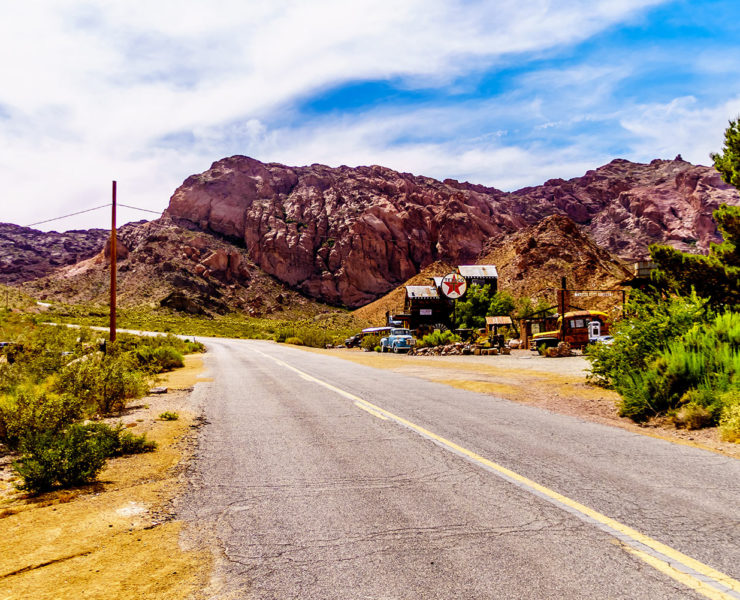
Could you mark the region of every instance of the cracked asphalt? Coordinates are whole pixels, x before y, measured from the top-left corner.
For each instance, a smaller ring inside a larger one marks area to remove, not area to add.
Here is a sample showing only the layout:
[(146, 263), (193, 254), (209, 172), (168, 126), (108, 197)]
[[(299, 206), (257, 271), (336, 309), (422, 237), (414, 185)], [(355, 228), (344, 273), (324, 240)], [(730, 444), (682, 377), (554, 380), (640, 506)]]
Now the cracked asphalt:
[(205, 598), (323, 599), (646, 598), (704, 598), (700, 594), (642, 561), (614, 536), (391, 419), (361, 409), (352, 400), (293, 370), (289, 366), (386, 410), (667, 545), (735, 579), (740, 579), (740, 461), (699, 450), (398, 374), (382, 371), (268, 342), (208, 338), (205, 362), (214, 381), (197, 385), (194, 395), (206, 418), (191, 471), (189, 492), (178, 501), (178, 513), (190, 523), (188, 536), (213, 546), (217, 561), (211, 587), (200, 594)]

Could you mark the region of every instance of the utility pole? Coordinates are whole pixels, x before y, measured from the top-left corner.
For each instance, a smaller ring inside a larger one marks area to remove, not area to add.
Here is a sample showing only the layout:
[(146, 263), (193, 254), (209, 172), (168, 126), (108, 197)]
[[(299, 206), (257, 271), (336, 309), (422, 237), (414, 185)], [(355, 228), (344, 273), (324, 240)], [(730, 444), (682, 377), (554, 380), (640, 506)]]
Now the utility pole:
[(111, 343), (116, 341), (116, 309), (117, 263), (116, 234), (116, 201), (117, 184), (114, 180), (112, 183), (112, 219), (110, 245), (110, 269), (111, 273), (110, 286), (110, 333), (109, 335)]

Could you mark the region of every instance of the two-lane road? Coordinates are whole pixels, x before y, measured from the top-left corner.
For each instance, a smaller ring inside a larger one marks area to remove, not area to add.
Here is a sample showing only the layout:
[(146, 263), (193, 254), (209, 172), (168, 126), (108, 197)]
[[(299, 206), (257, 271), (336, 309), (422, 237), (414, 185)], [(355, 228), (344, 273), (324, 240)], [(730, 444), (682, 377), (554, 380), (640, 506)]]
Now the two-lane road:
[(198, 385), (194, 394), (209, 421), (200, 436), (191, 489), (179, 504), (181, 514), (218, 546), (217, 570), (210, 596), (276, 599), (421, 598), (425, 599), (478, 598), (740, 598), (740, 461), (524, 406), (268, 342), (211, 339), (206, 359), (213, 382)]

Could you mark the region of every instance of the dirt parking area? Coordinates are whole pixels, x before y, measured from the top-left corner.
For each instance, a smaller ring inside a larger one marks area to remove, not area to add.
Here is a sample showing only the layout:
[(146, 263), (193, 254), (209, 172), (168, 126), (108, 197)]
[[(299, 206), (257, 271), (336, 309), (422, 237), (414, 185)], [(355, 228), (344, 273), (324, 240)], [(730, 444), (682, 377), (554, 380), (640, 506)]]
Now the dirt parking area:
[[(38, 600), (90, 598), (131, 599), (153, 598), (170, 600), (185, 598), (205, 586), (211, 562), (211, 554), (181, 546), (181, 524), (172, 517), (171, 501), (184, 485), (184, 464), (192, 452), (199, 421), (189, 402), (190, 391), (203, 367), (200, 355), (186, 356), (186, 367), (168, 375), (158, 385), (169, 387), (168, 393), (149, 396), (133, 402), (120, 419), (136, 433), (145, 433), (159, 445), (156, 452), (111, 459), (95, 484), (31, 497), (16, 490), (9, 466), (10, 456), (3, 457), (0, 471), (0, 600), (31, 598)], [(176, 412), (180, 418), (172, 421), (160, 420), (159, 415), (165, 411)]]
[(511, 355), (481, 356), (416, 356), (381, 354), (352, 349), (314, 350), (376, 368), (386, 369), (464, 389), (535, 406), (545, 409), (663, 439), (676, 443), (698, 447), (735, 458), (740, 458), (740, 445), (721, 441), (716, 427), (695, 431), (679, 430), (664, 419), (656, 419), (644, 425), (639, 425), (618, 415), (617, 404), (619, 397), (616, 393), (587, 383), (586, 378), (590, 363), (582, 356), (546, 358), (528, 350), (513, 350)]

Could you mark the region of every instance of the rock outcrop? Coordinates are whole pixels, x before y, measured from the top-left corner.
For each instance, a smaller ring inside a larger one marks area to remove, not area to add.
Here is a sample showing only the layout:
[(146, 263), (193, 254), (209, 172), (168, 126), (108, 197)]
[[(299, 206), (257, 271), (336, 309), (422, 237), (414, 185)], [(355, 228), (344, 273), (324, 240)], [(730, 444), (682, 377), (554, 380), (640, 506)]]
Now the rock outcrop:
[(0, 284), (16, 284), (45, 276), (62, 266), (69, 265), (89, 258), (100, 252), (109, 237), (109, 232), (99, 229), (80, 231), (69, 231), (64, 233), (52, 232), (43, 232), (33, 229), (0, 222)]
[(710, 213), (722, 202), (740, 204), (738, 191), (723, 183), (715, 170), (681, 161), (656, 160), (647, 165), (616, 160), (577, 179), (548, 181), (543, 185), (511, 193), (447, 179), (443, 182), (377, 166), (332, 168), (321, 165), (290, 167), (274, 163), (266, 164), (241, 155), (216, 161), (207, 172), (189, 177), (172, 197), (166, 213), (178, 224), (214, 233), (245, 246), (251, 259), (263, 270), (310, 297), (354, 307), (376, 299), (438, 260), (457, 265), (475, 261), (492, 238), (500, 239), (552, 215), (565, 215), (595, 239), (598, 245), (625, 259), (645, 258), (649, 243), (668, 243), (682, 250), (704, 251), (719, 238)]

